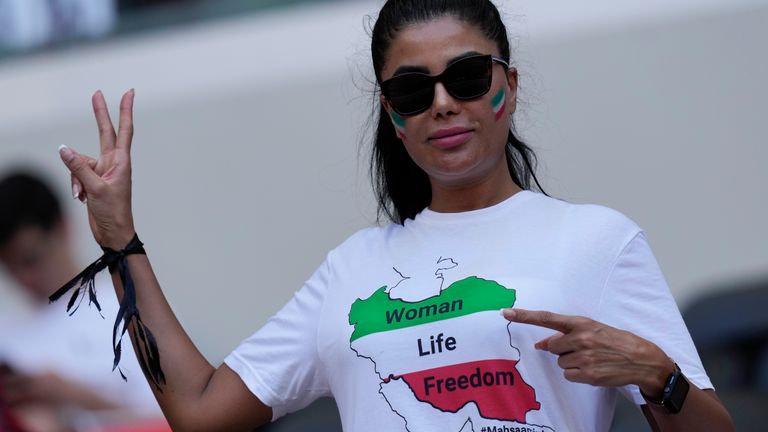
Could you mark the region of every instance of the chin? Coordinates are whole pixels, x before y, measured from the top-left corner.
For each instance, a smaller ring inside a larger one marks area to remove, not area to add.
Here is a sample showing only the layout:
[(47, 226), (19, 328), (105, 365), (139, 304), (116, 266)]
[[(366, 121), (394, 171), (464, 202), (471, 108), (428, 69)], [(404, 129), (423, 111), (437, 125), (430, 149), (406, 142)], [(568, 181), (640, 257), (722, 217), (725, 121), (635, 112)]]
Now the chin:
[(452, 167), (455, 169), (443, 169), (429, 174), (429, 177), (434, 181), (442, 185), (449, 186), (461, 186), (474, 184), (480, 180), (484, 175), (477, 173), (466, 167)]

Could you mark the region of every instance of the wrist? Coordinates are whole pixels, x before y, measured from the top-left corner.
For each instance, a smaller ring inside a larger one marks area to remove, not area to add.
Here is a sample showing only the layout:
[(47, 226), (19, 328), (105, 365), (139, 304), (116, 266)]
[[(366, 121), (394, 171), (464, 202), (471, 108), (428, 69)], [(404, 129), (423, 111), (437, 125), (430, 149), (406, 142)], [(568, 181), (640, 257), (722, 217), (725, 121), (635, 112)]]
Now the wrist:
[(670, 375), (676, 370), (675, 364), (673, 360), (664, 354), (663, 359), (659, 359), (651, 368), (651, 370), (638, 385), (643, 396), (650, 401), (661, 401), (664, 392), (664, 388)]
[(648, 405), (662, 408), (670, 415), (678, 414), (682, 409), (688, 393), (690, 389), (690, 384), (676, 363), (674, 369), (667, 379), (662, 392), (661, 398), (652, 398), (644, 394), (642, 394)]
[(123, 250), (131, 241), (136, 234), (136, 232), (132, 224), (121, 229), (102, 241), (98, 242), (101, 247), (108, 248), (117, 251)]

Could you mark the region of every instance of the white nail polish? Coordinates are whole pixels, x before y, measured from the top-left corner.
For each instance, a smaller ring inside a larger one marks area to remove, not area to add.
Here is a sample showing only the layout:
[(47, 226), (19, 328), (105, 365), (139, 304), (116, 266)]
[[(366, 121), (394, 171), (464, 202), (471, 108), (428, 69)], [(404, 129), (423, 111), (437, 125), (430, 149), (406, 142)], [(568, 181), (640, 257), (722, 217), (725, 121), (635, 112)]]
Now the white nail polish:
[(64, 157), (68, 159), (70, 159), (71, 158), (73, 154), (71, 149), (66, 145), (63, 144), (58, 147), (58, 153)]
[(80, 189), (78, 185), (76, 184), (74, 184), (72, 188), (73, 197), (74, 199), (78, 199), (80, 193)]

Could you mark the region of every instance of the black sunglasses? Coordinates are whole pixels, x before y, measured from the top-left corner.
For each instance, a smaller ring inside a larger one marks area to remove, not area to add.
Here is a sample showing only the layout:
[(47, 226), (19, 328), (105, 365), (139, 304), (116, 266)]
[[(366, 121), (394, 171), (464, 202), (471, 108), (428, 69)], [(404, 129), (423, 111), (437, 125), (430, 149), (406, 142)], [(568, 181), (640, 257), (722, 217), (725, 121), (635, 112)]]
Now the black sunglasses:
[(471, 100), (485, 95), (490, 89), (492, 81), (492, 70), (493, 62), (499, 63), (509, 69), (508, 62), (498, 57), (490, 55), (475, 55), (460, 59), (448, 65), (441, 74), (434, 76), (419, 72), (411, 72), (401, 74), (382, 82), (381, 87), (382, 94), (397, 114), (404, 116), (414, 115), (423, 112), (431, 106), (434, 98), (435, 84), (441, 82), (449, 94), (457, 100)]

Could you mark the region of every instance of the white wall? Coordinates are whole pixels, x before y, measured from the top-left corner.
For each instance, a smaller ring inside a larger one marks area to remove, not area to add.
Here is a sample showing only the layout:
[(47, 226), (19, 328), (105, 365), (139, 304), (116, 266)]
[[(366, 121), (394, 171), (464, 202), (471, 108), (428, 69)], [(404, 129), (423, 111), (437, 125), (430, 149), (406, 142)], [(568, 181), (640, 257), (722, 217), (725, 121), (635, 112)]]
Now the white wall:
[[(359, 145), (372, 104), (364, 14), (375, 13), (378, 3), (357, 1), (236, 19), (122, 39), (0, 63), (0, 167), (22, 158), (44, 167), (59, 183), (62, 196), (67, 196), (69, 180), (55, 150), (62, 142), (90, 154), (99, 148), (88, 101), (92, 91), (102, 88), (115, 108), (121, 90), (136, 87), (136, 134), (134, 146), (134, 195), (137, 226), (172, 305), (207, 357), (216, 362), (278, 309), (334, 246), (355, 230), (374, 221), (366, 170), (367, 150)], [(683, 305), (715, 283), (768, 273), (766, 184), (768, 67), (763, 45), (768, 38), (768, 4), (755, 1), (704, 1), (607, 3), (594, 10), (575, 8), (565, 1), (502, 3), (512, 33), (519, 35), (517, 58), (524, 98), (518, 122), (522, 135), (539, 153), (545, 187), (556, 197), (607, 204), (626, 213), (645, 227), (677, 299)], [(85, 264), (100, 253), (89, 235), (83, 207), (68, 199), (70, 213), (77, 226), (79, 252)], [(19, 304), (12, 295), (3, 293), (0, 312)]]

